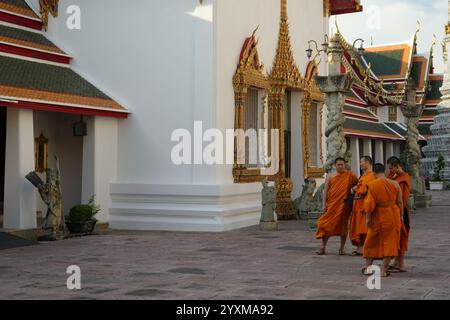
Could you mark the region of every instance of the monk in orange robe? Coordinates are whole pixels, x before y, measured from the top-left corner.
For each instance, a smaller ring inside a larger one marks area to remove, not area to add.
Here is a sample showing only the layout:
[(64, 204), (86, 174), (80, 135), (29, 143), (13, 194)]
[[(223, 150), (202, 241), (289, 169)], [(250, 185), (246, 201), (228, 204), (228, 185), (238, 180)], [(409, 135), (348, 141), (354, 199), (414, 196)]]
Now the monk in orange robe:
[(360, 179), (357, 186), (352, 189), (352, 194), (354, 194), (354, 201), (350, 226), (350, 239), (353, 245), (358, 248), (351, 254), (354, 256), (361, 256), (363, 249), (365, 240), (368, 230), (365, 219), (366, 215), (364, 211), (364, 200), (367, 194), (368, 190), (367, 186), (370, 182), (375, 180), (376, 178), (373, 172), (373, 159), (369, 156), (365, 156), (361, 158), (360, 165), (363, 174)]
[(350, 189), (355, 186), (357, 182), (357, 176), (352, 172), (346, 170), (346, 161), (342, 158), (338, 158), (335, 162), (336, 172), (329, 174), (326, 179), (323, 198), (324, 204), (324, 213), (318, 221), (318, 230), (316, 235), (317, 239), (322, 239), (322, 245), (317, 254), (322, 255), (326, 254), (326, 248), (329, 238), (333, 236), (341, 236), (341, 244), (339, 252), (340, 255), (345, 255), (344, 251), (348, 230), (348, 223), (351, 211), (347, 200), (350, 198)]
[(405, 263), (405, 255), (408, 250), (409, 237), (410, 231), (410, 215), (408, 206), (407, 206), (410, 195), (411, 180), (409, 174), (404, 171), (402, 167), (400, 159), (396, 157), (391, 157), (388, 161), (388, 177), (391, 179), (396, 181), (400, 186), (402, 194), (404, 209), (403, 221), (401, 230), (400, 239), (400, 249), (398, 257), (395, 260), (395, 265), (390, 267), (390, 272), (406, 272)]
[(382, 164), (376, 164), (373, 169), (377, 179), (368, 184), (369, 191), (364, 202), (364, 207), (366, 214), (366, 221), (368, 228), (368, 232), (364, 247), (364, 257), (366, 260), (366, 267), (362, 270), (365, 275), (373, 275), (368, 272), (368, 267), (372, 266), (374, 260), (383, 260), (383, 264), (380, 276), (385, 277), (390, 275), (389, 269), (389, 265), (392, 259), (398, 256), (399, 250), (399, 242), (403, 213), (403, 201), (400, 187), (397, 182), (386, 178), (385, 171), (385, 166)]

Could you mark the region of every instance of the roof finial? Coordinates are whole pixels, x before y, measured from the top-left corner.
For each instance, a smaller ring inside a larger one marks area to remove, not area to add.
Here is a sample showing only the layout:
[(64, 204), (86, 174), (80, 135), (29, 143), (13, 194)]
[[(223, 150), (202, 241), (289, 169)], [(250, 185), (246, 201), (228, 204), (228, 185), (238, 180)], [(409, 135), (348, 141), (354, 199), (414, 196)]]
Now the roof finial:
[(336, 32), (338, 34), (340, 34), (340, 32), (338, 24), (338, 20), (337, 16), (335, 16), (335, 20)]
[(281, 0), (281, 19), (285, 21), (287, 21), (287, 0)]
[(413, 54), (417, 54), (417, 41), (418, 33), (419, 33), (421, 29), (421, 25), (419, 19), (417, 22), (417, 26), (414, 36), (413, 50)]

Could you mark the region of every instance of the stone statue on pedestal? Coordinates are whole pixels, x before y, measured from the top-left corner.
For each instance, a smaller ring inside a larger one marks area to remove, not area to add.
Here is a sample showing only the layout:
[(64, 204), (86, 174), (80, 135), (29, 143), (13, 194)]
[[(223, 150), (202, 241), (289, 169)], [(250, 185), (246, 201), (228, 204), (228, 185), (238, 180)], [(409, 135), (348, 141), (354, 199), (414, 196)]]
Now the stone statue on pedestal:
[(406, 143), (406, 152), (408, 168), (408, 172), (411, 177), (411, 193), (414, 195), (415, 207), (431, 207), (431, 195), (426, 195), (425, 180), (421, 175), (422, 155), (421, 149), (419, 143), (419, 132), (418, 128), (419, 120), (425, 107), (426, 106), (416, 103), (416, 85), (413, 79), (411, 77), (408, 81), (406, 89), (406, 100), (404, 104), (401, 108), (401, 110), (405, 118), (407, 129), (405, 137)]
[(308, 213), (315, 210), (314, 193), (316, 186), (316, 182), (314, 178), (309, 178), (305, 180), (305, 184), (302, 191), (301, 196), (293, 201), (293, 206), (296, 212), (300, 219), (308, 219)]
[(263, 186), (262, 193), (262, 210), (261, 215), (260, 226), (261, 230), (269, 231), (270, 230), (278, 230), (278, 224), (275, 218), (276, 199), (275, 186), (269, 186), (267, 179), (261, 182)]
[(60, 181), (60, 177), (59, 162), (57, 157), (55, 157), (57, 164), (57, 169), (46, 168), (46, 180), (45, 184), (35, 172), (30, 172), (26, 177), (38, 190), (43, 201), (47, 206), (48, 208), (43, 228), (51, 230), (52, 240), (60, 239), (64, 237), (65, 230), (65, 226), (63, 208)]

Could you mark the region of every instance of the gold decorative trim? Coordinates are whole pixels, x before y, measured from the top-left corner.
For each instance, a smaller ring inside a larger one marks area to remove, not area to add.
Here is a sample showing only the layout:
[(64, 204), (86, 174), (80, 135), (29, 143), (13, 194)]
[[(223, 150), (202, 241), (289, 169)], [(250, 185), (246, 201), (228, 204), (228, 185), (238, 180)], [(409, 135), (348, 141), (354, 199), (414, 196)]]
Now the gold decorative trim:
[[(260, 61), (257, 48), (258, 42), (256, 38), (256, 29), (250, 37), (246, 39), (241, 52), (238, 66), (233, 80), (233, 84), (235, 95), (235, 129), (240, 129), (245, 130), (245, 108), (247, 100), (248, 88), (255, 88), (260, 90), (264, 90), (267, 94), (270, 89), (270, 85), (264, 73), (264, 66)], [(233, 175), (235, 183), (246, 183), (263, 181), (264, 177), (260, 173), (260, 169), (249, 169), (244, 165), (238, 164), (238, 150), (237, 137), (235, 137)], [(264, 116), (267, 111), (265, 106), (266, 100), (265, 94), (262, 101), (262, 126), (264, 129)]]
[(59, 0), (39, 0), (41, 17), (43, 24), (44, 30), (47, 31), (48, 29), (48, 22), (49, 12), (55, 19), (58, 15), (58, 8)]
[(281, 0), (280, 24), (277, 48), (269, 78), (271, 88), (269, 96), (270, 129), (279, 129), (280, 136), (279, 141), (279, 156), (280, 160), (279, 165), (280, 169), (275, 178), (276, 184), (278, 189), (284, 191), (281, 193), (277, 192), (277, 213), (279, 219), (291, 219), (293, 210), (291, 196), (293, 185), (291, 179), (286, 177), (285, 168), (285, 153), (284, 122), (286, 109), (284, 105), (286, 92), (287, 90), (296, 91), (306, 91), (308, 87), (295, 62), (291, 42), (287, 11), (287, 0)]
[(330, 0), (323, 0), (323, 7), (324, 13), (324, 17), (330, 17), (331, 13), (331, 11)]
[(35, 171), (39, 173), (42, 173), (46, 171), (48, 167), (48, 156), (47, 152), (48, 146), (48, 140), (42, 133), (39, 137), (35, 139)]
[(310, 177), (315, 178), (323, 178), (325, 171), (324, 167), (312, 166), (310, 163), (310, 142), (309, 140), (310, 136), (309, 129), (311, 105), (316, 102), (320, 109), (318, 111), (320, 115), (319, 119), (320, 123), (319, 125), (320, 135), (318, 135), (320, 147), (320, 159), (323, 164), (323, 145), (321, 139), (323, 132), (323, 109), (325, 99), (324, 95), (316, 84), (314, 78), (318, 73), (318, 66), (313, 60), (308, 66), (305, 75), (305, 80), (308, 85), (308, 89), (304, 94), (302, 102), (302, 125), (303, 147), (304, 177), (305, 179)]

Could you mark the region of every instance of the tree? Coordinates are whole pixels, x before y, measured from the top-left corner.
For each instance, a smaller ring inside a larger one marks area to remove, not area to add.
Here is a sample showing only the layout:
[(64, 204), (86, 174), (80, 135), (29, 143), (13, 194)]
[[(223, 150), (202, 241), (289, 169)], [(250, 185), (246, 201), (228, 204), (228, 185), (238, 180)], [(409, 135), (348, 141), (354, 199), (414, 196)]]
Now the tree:
[(441, 176), (441, 172), (445, 167), (445, 160), (441, 153), (436, 162), (436, 164), (434, 170), (433, 181), (442, 181)]

